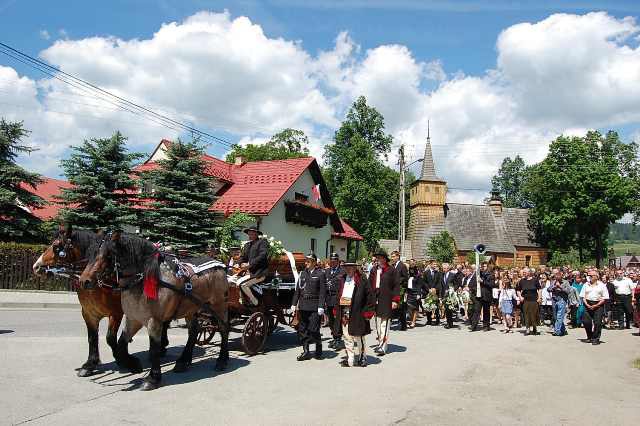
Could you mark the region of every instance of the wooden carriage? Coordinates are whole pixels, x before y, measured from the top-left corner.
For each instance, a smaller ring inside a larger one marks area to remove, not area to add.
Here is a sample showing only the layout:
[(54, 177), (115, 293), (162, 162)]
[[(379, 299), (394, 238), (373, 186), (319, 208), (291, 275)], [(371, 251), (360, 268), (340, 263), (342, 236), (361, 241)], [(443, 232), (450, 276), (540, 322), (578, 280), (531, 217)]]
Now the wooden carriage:
[[(290, 325), (293, 316), (290, 310), (291, 303), (295, 289), (295, 283), (298, 272), (304, 269), (305, 256), (301, 253), (291, 253), (269, 260), (269, 271), (264, 281), (261, 285), (262, 293), (259, 306), (249, 306), (241, 303), (241, 296), (239, 287), (232, 283), (229, 290), (229, 319), (231, 330), (242, 334), (241, 340), (244, 351), (249, 355), (255, 355), (263, 350), (268, 336), (277, 328), (278, 324), (285, 325)], [(210, 344), (218, 328), (217, 323), (210, 317), (205, 314), (199, 315), (200, 330), (197, 341), (200, 346)]]

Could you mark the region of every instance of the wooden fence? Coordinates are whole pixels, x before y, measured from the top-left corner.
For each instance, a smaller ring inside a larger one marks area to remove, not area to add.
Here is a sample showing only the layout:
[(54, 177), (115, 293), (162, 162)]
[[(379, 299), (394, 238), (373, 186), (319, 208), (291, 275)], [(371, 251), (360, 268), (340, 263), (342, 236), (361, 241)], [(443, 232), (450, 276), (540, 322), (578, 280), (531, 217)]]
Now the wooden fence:
[(72, 285), (70, 280), (62, 278), (47, 277), (35, 275), (32, 270), (32, 266), (38, 258), (40, 254), (27, 250), (17, 250), (13, 251), (3, 250), (0, 253), (0, 289), (17, 289), (40, 290), (72, 291)]

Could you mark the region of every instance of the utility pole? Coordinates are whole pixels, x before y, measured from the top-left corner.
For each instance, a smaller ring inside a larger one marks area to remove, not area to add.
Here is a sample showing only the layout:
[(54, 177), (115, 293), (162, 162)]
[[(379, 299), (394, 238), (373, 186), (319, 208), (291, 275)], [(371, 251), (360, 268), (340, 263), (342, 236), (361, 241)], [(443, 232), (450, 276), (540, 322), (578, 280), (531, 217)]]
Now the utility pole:
[(405, 238), (405, 168), (404, 149), (404, 145), (401, 145), (399, 149), (399, 169), (400, 173), (399, 178), (400, 183), (399, 194), (399, 225), (398, 238), (399, 246), (398, 250), (402, 259), (404, 255), (403, 251)]

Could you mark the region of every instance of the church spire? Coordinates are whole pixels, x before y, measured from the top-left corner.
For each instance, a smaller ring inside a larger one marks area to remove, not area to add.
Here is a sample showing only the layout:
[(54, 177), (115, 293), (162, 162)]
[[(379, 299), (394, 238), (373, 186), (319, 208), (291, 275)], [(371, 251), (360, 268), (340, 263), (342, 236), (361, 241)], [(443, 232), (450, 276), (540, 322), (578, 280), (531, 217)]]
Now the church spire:
[(427, 138), (421, 173), (420, 180), (435, 181), (442, 182), (443, 180), (439, 178), (436, 174), (434, 162), (432, 153), (430, 137), (430, 122), (428, 119), (428, 129)]

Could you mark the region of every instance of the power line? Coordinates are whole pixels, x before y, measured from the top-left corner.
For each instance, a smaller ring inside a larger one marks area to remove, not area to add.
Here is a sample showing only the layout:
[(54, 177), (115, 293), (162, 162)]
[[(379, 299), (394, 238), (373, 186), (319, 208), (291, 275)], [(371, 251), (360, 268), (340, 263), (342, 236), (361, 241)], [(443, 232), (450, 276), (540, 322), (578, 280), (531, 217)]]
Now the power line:
[(26, 65), (82, 91), (92, 91), (94, 95), (101, 94), (116, 100), (116, 102), (107, 99), (101, 96), (101, 99), (130, 112), (136, 115), (135, 109), (139, 115), (146, 114), (148, 119), (154, 117), (168, 124), (174, 125), (198, 135), (204, 139), (212, 141), (230, 148), (233, 144), (226, 140), (195, 128), (187, 124), (180, 122), (162, 114), (156, 112), (144, 106), (126, 99), (80, 78), (65, 72), (42, 61), (24, 53), (4, 43), (0, 42), (0, 52)]

